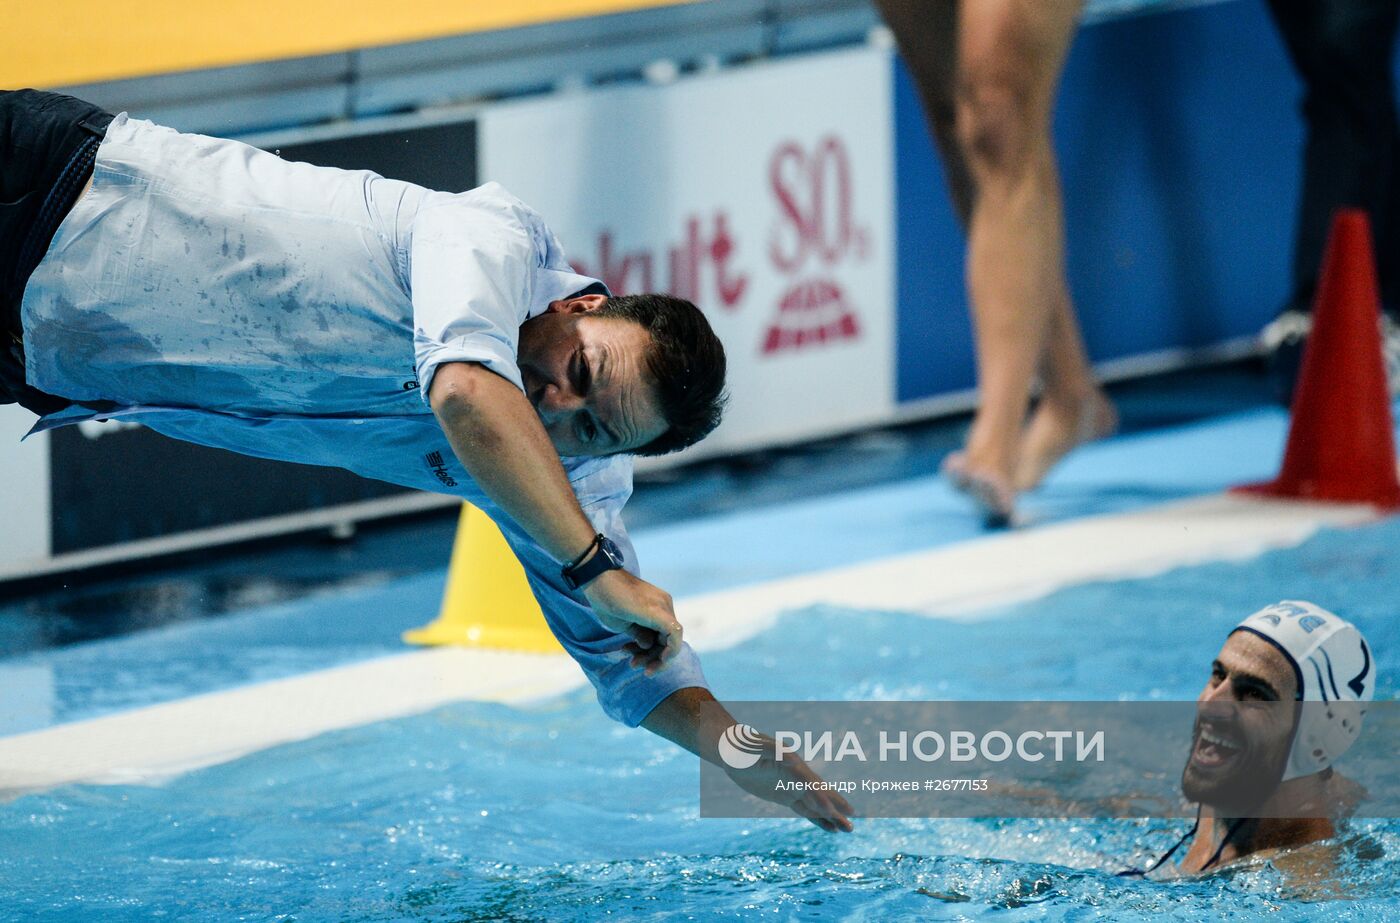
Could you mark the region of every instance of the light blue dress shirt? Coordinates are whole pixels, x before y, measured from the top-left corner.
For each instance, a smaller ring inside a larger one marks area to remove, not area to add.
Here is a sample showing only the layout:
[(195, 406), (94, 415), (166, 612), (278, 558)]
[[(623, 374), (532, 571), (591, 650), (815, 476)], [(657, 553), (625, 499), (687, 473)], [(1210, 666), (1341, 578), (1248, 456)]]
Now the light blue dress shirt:
[[(690, 648), (653, 678), (631, 667), (622, 646), (631, 639), (602, 627), (582, 598), (564, 586), (559, 565), (493, 504), (465, 473), (425, 400), (434, 373), (443, 362), (478, 362), (520, 387), (516, 353), (520, 325), (550, 304), (599, 283), (571, 271), (557, 240), (534, 211), (495, 183), (455, 195), (360, 172), (290, 162), (239, 142), (181, 133), (121, 114), (113, 121), (97, 153), (92, 187), (67, 216), (25, 290), (22, 313), (28, 381), (44, 391), (80, 402), (116, 404), (98, 411), (79, 404), (41, 419), (35, 431), (92, 419), (134, 421), (171, 437), (266, 458), (337, 467), (407, 487), (453, 494), (487, 510), (518, 554), (552, 630), (589, 677), (607, 714), (635, 726), (671, 691), (706, 683)], [(618, 541), (634, 573), (637, 565), (619, 515), (632, 487), (631, 459), (617, 457), (562, 459), (582, 507), (595, 526)]]

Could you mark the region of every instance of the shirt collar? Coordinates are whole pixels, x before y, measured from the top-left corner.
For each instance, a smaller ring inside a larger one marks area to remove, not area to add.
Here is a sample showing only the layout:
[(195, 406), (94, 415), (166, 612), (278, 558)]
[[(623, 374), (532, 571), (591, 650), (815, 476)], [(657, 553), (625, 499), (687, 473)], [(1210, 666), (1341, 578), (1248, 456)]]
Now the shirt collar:
[(537, 270), (536, 299), (530, 310), (531, 317), (544, 313), (550, 303), (554, 301), (587, 294), (601, 294), (612, 297), (610, 290), (599, 280), (564, 269), (541, 268)]

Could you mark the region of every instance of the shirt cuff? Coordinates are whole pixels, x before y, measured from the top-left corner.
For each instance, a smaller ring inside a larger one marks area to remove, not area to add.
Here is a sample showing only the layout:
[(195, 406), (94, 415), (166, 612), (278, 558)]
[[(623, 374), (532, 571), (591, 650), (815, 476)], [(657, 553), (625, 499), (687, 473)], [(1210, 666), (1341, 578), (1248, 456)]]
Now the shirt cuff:
[(643, 669), (630, 666), (630, 655), (623, 657), (593, 678), (601, 706), (609, 716), (630, 727), (638, 727), (654, 709), (673, 693), (684, 688), (709, 688), (698, 657), (688, 644), (684, 644), (681, 651), (662, 670), (648, 677)]
[(432, 380), (439, 366), (445, 363), (464, 362), (480, 364), (513, 384), (523, 392), (523, 383), (515, 355), (507, 344), (488, 336), (458, 338), (449, 343), (441, 343), (422, 337), (415, 337), (415, 353), (420, 395), (424, 403), (429, 403)]

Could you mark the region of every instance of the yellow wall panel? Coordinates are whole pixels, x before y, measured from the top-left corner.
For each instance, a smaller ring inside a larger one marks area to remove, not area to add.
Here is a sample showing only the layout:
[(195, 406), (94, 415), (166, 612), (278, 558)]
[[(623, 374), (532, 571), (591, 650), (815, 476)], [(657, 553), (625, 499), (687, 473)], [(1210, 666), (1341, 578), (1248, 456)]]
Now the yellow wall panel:
[(3, 0), (0, 5), (5, 27), (0, 30), (0, 87), (50, 87), (295, 57), (685, 3), (693, 0), (416, 0), (246, 0), (225, 3), (214, 0), (142, 0), (128, 5), (117, 0)]

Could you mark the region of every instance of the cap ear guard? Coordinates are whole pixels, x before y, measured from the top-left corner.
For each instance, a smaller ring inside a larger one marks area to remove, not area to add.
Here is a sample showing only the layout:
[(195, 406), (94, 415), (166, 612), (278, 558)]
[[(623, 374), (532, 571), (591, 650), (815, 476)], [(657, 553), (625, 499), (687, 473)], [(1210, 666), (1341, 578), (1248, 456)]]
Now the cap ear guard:
[[(1332, 702), (1325, 705), (1306, 703), (1298, 726), (1283, 779), (1287, 780), (1323, 771), (1329, 767), (1346, 752), (1359, 736), (1366, 711), (1365, 702)], [(1315, 716), (1311, 715), (1315, 708), (1319, 713)]]

